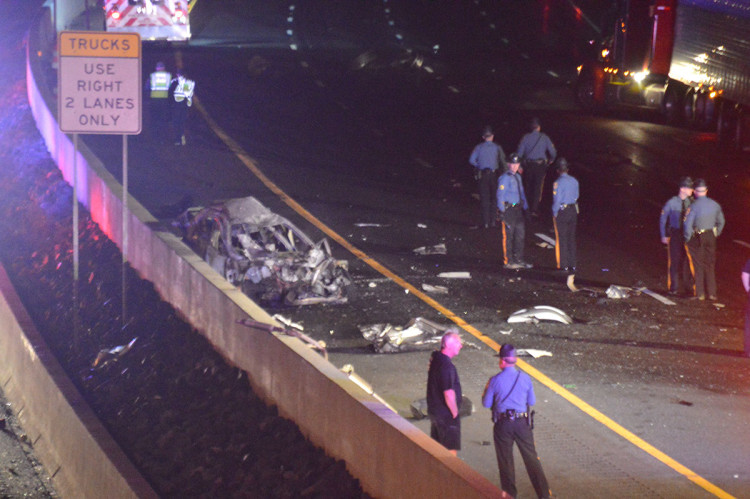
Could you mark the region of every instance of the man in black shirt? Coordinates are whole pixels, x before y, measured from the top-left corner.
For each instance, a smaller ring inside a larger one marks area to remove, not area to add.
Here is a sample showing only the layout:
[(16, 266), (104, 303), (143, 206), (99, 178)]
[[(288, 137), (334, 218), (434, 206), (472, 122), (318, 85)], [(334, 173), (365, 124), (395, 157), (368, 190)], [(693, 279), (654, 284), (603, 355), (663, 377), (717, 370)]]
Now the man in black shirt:
[(461, 447), (461, 441), (459, 411), (462, 395), (460, 382), (457, 371), (451, 359), (459, 353), (463, 344), (456, 328), (450, 328), (441, 339), (441, 350), (432, 353), (428, 372), (427, 393), (428, 414), (431, 421), (431, 437), (443, 445), (455, 455)]

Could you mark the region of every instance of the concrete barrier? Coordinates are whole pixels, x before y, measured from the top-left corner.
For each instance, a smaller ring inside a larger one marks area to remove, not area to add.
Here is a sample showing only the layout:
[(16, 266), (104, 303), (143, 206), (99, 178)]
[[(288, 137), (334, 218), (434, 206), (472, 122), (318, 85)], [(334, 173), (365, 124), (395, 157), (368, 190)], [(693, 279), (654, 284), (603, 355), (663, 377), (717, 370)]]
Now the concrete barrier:
[(4, 268), (0, 265), (0, 381), (7, 398), (11, 400), (40, 460), (51, 475), (55, 488), (62, 497), (94, 498), (104, 496), (114, 498), (158, 497), (114, 441), (69, 379), (36, 329), (10, 282)]
[[(254, 390), (268, 402), (277, 406), (280, 413), (294, 421), (308, 438), (332, 456), (346, 461), (350, 473), (358, 478), (367, 492), (375, 497), (500, 497), (502, 492), (477, 472), (349, 380), (347, 376), (296, 339), (241, 325), (238, 321), (247, 318), (270, 324), (273, 318), (220, 276), (172, 234), (159, 229), (153, 216), (134, 199), (127, 200), (128, 234), (126, 252), (129, 262), (143, 278), (150, 280), (163, 298), (170, 303), (234, 365), (246, 371)], [(93, 220), (122, 249), (122, 188), (85, 145), (79, 142), (77, 197), (89, 210)], [(72, 185), (74, 148), (69, 137), (59, 131), (55, 117), (56, 103), (49, 89), (36, 81), (43, 72), (41, 39), (32, 35), (29, 39), (27, 59), (27, 84), (29, 101), (35, 120), (51, 154), (68, 182)]]

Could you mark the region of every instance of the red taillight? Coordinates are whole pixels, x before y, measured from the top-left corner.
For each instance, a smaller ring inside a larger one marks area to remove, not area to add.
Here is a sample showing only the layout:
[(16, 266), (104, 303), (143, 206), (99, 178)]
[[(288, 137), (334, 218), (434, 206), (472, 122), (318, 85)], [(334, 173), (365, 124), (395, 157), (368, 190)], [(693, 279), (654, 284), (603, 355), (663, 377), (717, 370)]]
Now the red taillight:
[(115, 20), (119, 20), (121, 16), (121, 13), (117, 10), (115, 9), (110, 12), (110, 17)]

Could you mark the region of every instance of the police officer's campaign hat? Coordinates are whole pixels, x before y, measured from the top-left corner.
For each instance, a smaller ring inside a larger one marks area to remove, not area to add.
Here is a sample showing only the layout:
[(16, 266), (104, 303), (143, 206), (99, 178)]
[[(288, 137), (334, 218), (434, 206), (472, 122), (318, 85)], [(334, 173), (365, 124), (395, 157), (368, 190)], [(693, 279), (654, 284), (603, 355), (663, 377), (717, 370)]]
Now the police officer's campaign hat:
[(508, 159), (508, 163), (513, 164), (520, 164), (520, 157), (518, 154), (514, 153), (512, 155), (511, 153)]
[(483, 128), (482, 135), (483, 138), (487, 138), (493, 135), (494, 135), (494, 133), (492, 127), (488, 125)]
[(679, 182), (679, 187), (682, 188), (693, 188), (694, 186), (693, 180), (689, 177), (682, 177)]
[(530, 127), (532, 131), (538, 127), (540, 127), (540, 120), (536, 117), (535, 117), (530, 120)]
[(503, 344), (500, 349), (496, 356), (504, 359), (509, 363), (515, 363), (517, 356), (515, 347), (511, 344)]
[(694, 188), (696, 189), (700, 189), (704, 190), (707, 189), (707, 185), (705, 180), (703, 179), (697, 179), (694, 183)]
[(569, 170), (569, 166), (568, 162), (564, 157), (560, 157), (556, 162), (556, 167), (557, 171), (561, 173), (568, 172)]

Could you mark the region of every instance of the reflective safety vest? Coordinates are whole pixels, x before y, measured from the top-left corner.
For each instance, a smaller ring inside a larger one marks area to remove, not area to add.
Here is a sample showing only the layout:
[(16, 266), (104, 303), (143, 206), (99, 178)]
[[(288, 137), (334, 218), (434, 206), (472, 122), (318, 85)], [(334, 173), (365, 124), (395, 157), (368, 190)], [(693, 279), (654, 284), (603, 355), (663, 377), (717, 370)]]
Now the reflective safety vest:
[(150, 98), (167, 98), (169, 87), (171, 80), (171, 74), (166, 71), (156, 71), (150, 74)]
[(181, 102), (187, 98), (187, 105), (190, 106), (192, 105), (192, 99), (194, 92), (195, 82), (180, 75), (177, 79), (178, 83), (174, 91), (174, 98), (176, 102)]

